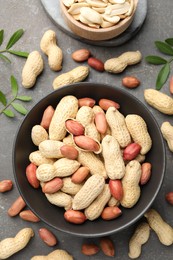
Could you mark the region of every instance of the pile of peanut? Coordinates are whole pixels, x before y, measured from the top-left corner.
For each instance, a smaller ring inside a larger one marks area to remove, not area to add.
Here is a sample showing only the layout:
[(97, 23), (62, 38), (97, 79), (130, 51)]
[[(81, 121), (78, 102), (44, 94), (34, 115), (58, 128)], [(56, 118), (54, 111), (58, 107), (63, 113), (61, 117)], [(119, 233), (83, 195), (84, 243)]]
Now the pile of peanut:
[(134, 10), (134, 0), (101, 0), (97, 1), (89, 0), (62, 0), (63, 3), (67, 8), (68, 13), (76, 20), (92, 28), (107, 28), (113, 26), (117, 24), (122, 20), (123, 20), (128, 17), (131, 16)]
[(64, 217), (68, 221), (76, 224), (80, 224), (88, 220), (92, 221), (100, 217), (105, 220), (115, 219), (122, 214), (120, 207), (131, 208), (138, 202), (141, 192), (140, 185), (144, 185), (149, 180), (151, 173), (151, 163), (145, 162), (145, 156), (152, 146), (152, 141), (147, 129), (147, 125), (141, 116), (134, 114), (130, 114), (125, 117), (119, 110), (120, 105), (114, 101), (107, 99), (100, 99), (97, 105), (94, 99), (88, 97), (77, 99), (75, 96), (69, 95), (62, 98), (55, 108), (48, 106), (44, 112), (40, 124), (32, 126), (31, 136), (33, 143), (38, 147), (29, 156), (30, 163), (26, 169), (26, 173), (28, 180), (33, 187), (37, 188), (41, 185), (43, 191), (49, 202), (65, 209)]

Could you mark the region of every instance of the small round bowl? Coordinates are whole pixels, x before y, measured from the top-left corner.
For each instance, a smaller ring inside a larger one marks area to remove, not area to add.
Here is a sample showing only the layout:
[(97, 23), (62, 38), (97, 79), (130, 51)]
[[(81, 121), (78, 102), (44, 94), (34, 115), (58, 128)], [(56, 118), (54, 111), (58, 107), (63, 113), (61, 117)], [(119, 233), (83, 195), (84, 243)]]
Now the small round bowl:
[(98, 29), (90, 27), (76, 20), (69, 14), (65, 5), (64, 5), (62, 0), (60, 0), (60, 2), (61, 12), (65, 22), (72, 31), (74, 33), (82, 38), (93, 41), (106, 40), (108, 40), (118, 36), (121, 34), (129, 27), (133, 20), (136, 10), (138, 2), (138, 0), (134, 0), (134, 8), (132, 14), (128, 17), (122, 20), (118, 23), (116, 25), (106, 28), (100, 28)]
[[(77, 83), (63, 87), (51, 93), (36, 104), (25, 117), (19, 128), (14, 141), (13, 154), (13, 161), (14, 175), (19, 191), (29, 208), (44, 222), (56, 229), (67, 233), (83, 237), (96, 237), (109, 235), (122, 230), (128, 227), (142, 217), (147, 210), (151, 206), (157, 195), (161, 186), (164, 177), (165, 167), (165, 152), (164, 143), (160, 129), (155, 119), (145, 105), (127, 91), (119, 88), (104, 84), (92, 83)], [(130, 209), (122, 208), (122, 215), (115, 220), (105, 221), (100, 218), (96, 220), (92, 221), (87, 220), (86, 222), (80, 225), (69, 223), (64, 219), (64, 209), (53, 205), (49, 202), (41, 190), (41, 188), (37, 189), (32, 188), (26, 177), (25, 171), (28, 164), (30, 163), (28, 158), (30, 153), (37, 149), (37, 147), (33, 145), (31, 138), (31, 130), (33, 126), (40, 123), (44, 111), (48, 105), (56, 106), (62, 97), (67, 95), (73, 95), (78, 98), (87, 97), (93, 98), (97, 101), (102, 98), (112, 99), (120, 104), (120, 112), (126, 116), (128, 114), (138, 114), (145, 120), (153, 143), (152, 148), (147, 155), (146, 161), (152, 163), (152, 176), (148, 183), (141, 187), (141, 197), (135, 206)]]

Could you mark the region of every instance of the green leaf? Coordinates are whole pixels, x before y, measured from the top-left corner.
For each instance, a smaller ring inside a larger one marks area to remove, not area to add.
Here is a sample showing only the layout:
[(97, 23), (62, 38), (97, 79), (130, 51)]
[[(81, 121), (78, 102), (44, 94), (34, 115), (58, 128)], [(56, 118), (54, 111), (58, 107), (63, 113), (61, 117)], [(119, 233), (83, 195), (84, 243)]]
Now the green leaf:
[(22, 29), (20, 29), (16, 31), (10, 38), (7, 44), (6, 49), (10, 49), (22, 36), (24, 32), (24, 30)]
[(16, 97), (16, 96), (18, 92), (18, 84), (16, 79), (12, 74), (11, 79), (11, 87), (13, 96)]
[(0, 53), (0, 58), (1, 58), (6, 61), (10, 63), (12, 62), (5, 56), (5, 55)]
[(7, 105), (7, 101), (6, 97), (2, 91), (0, 91), (0, 101), (5, 107)]
[(32, 99), (32, 97), (28, 96), (16, 96), (17, 101), (18, 100), (24, 101), (28, 102), (26, 101), (31, 101)]
[(161, 89), (164, 84), (167, 80), (170, 72), (170, 64), (168, 63), (164, 65), (161, 69), (157, 77), (156, 84), (156, 89), (159, 90)]
[(173, 50), (171, 46), (164, 42), (159, 41), (155, 41), (155, 43), (156, 47), (160, 50), (159, 51), (165, 54), (173, 56)]
[(168, 62), (166, 60), (161, 57), (152, 55), (150, 55), (145, 58), (145, 59), (148, 63), (156, 65), (166, 64)]
[(7, 116), (11, 118), (12, 118), (16, 115), (13, 113), (14, 112), (9, 109), (5, 109), (4, 111), (3, 109), (3, 113)]
[(24, 108), (24, 106), (18, 103), (12, 102), (11, 104), (16, 111), (24, 115), (26, 115), (28, 111)]
[(17, 51), (13, 50), (8, 50), (8, 52), (14, 55), (21, 57), (27, 58), (29, 54), (28, 52)]
[(173, 38), (167, 38), (165, 41), (166, 43), (172, 46), (173, 46)]
[(1, 30), (0, 33), (0, 47), (2, 45), (4, 37), (4, 30)]

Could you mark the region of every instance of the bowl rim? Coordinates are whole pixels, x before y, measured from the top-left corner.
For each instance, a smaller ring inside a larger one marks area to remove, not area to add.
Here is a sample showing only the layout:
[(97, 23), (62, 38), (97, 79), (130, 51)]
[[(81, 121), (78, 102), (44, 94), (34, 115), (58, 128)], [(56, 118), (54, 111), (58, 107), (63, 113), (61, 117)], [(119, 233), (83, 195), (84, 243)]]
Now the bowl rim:
[(161, 144), (163, 153), (163, 166), (160, 179), (159, 184), (153, 195), (152, 199), (150, 199), (150, 201), (147, 205), (139, 214), (126, 224), (110, 231), (103, 232), (99, 232), (92, 234), (86, 234), (84, 233), (67, 230), (65, 230), (50, 223), (49, 221), (45, 220), (44, 216), (40, 216), (32, 206), (28, 200), (24, 195), (19, 184), (16, 172), (15, 159), (15, 148), (18, 136), (19, 133), (22, 126), (25, 122), (32, 111), (40, 104), (45, 100), (50, 97), (55, 95), (55, 91), (56, 92), (58, 93), (60, 89), (55, 90), (48, 94), (42, 98), (36, 103), (33, 106), (30, 110), (24, 117), (18, 127), (15, 134), (12, 150), (12, 159), (13, 173), (16, 185), (21, 196), (30, 210), (37, 216), (45, 223), (56, 230), (60, 231), (64, 233), (76, 236), (90, 238), (95, 237), (108, 236), (114, 234), (123, 230), (135, 223), (143, 217), (145, 212), (150, 208), (157, 196), (162, 186), (165, 174), (166, 166), (166, 150), (165, 145), (161, 131), (158, 123), (156, 119), (145, 104), (140, 100), (132, 94), (125, 90), (111, 84), (106, 83), (90, 82), (81, 82), (77, 83), (73, 83), (68, 85), (64, 85), (61, 89), (67, 89), (70, 87), (76, 86), (78, 89), (82, 83), (83, 84), (89, 86), (97, 85), (97, 87), (100, 85), (112, 89), (117, 89), (118, 91), (119, 92), (128, 96), (133, 100), (133, 99), (149, 113), (152, 119), (158, 130), (158, 132), (161, 138), (160, 139)]

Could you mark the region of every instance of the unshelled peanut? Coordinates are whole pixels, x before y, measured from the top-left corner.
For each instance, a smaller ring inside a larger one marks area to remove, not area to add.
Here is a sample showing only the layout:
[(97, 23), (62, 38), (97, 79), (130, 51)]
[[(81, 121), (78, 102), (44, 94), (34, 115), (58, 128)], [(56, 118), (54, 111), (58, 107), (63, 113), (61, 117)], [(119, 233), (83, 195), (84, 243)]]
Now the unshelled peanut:
[(34, 256), (30, 259), (33, 260), (49, 260), (58, 259), (56, 260), (60, 259), (67, 260), (71, 260), (75, 259), (66, 251), (61, 249), (57, 249), (53, 251), (52, 252), (45, 256), (46, 255), (40, 255)]
[(161, 131), (163, 136), (166, 141), (169, 148), (172, 153), (173, 151), (173, 126), (168, 122), (163, 122), (161, 126)]

